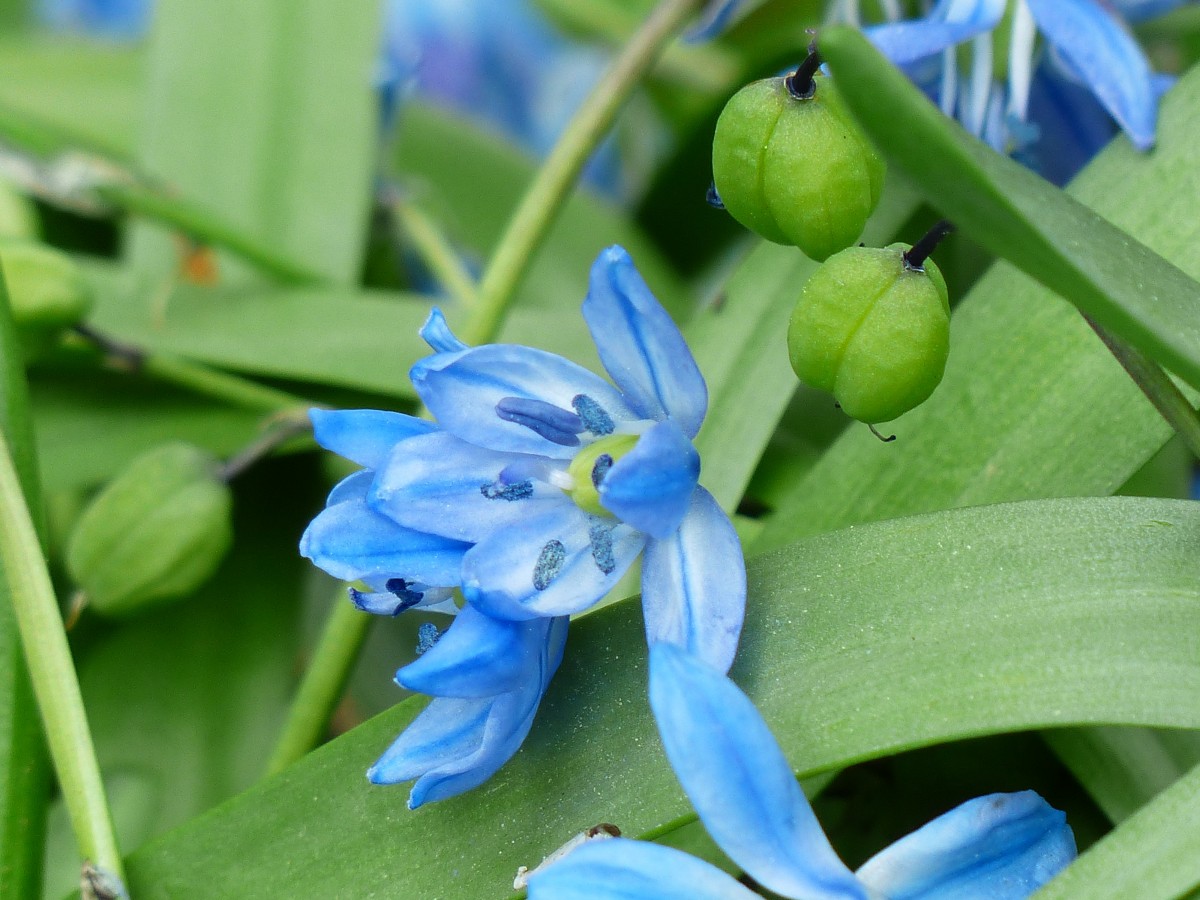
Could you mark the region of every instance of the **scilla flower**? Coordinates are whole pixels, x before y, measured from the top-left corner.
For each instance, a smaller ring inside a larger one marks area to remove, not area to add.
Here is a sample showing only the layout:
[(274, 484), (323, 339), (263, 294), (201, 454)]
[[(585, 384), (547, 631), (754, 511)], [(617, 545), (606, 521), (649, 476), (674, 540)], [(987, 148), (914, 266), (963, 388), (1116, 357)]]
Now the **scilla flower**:
[[(941, 55), (941, 78), (935, 92), (947, 114), (955, 114), (976, 134), (996, 133), (996, 96), (1003, 98), (1004, 117), (1011, 126), (1026, 122), (1035, 70), (1034, 46), (1037, 33), (1042, 33), (1056, 67), (1087, 88), (1140, 149), (1149, 149), (1154, 142), (1158, 100), (1164, 83), (1151, 73), (1148, 62), (1115, 8), (1123, 6), (1098, 0), (1017, 0), (1012, 20), (1007, 89), (993, 85), (992, 34), (1004, 17), (1008, 0), (940, 0), (927, 16), (917, 20), (887, 24), (867, 29), (868, 37), (896, 64), (912, 68)], [(959, 91), (954, 46), (969, 40), (974, 44), (969, 86)], [(1156, 15), (1183, 4), (1184, 0), (1124, 3), (1125, 10), (1136, 20)]]
[[(761, 885), (781, 897), (809, 900), (914, 900), (921, 898), (985, 898), (1005, 900), (1028, 897), (1076, 857), (1074, 838), (1064, 816), (1033, 792), (995, 794), (970, 800), (889, 846), (853, 873), (836, 857), (782, 752), (751, 702), (730, 681), (673, 646), (651, 647), (650, 699), (669, 761), (707, 829), (728, 856)], [(584, 845), (530, 878), (529, 900), (620, 900), (633, 897), (662, 900), (756, 900), (759, 896), (711, 865), (666, 846), (617, 838)]]

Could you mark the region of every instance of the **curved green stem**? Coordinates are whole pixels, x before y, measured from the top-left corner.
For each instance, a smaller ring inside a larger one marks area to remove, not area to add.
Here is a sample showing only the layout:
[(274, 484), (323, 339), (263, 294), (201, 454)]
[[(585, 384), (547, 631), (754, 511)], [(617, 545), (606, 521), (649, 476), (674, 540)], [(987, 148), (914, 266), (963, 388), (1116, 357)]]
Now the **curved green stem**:
[(282, 770), (305, 755), (320, 739), (331, 712), (343, 694), (352, 666), (367, 635), (372, 621), (370, 615), (357, 609), (343, 597), (333, 607), (326, 621), (311, 662), (289, 711), (283, 730), (267, 765), (266, 774), (271, 775)]
[(81, 855), (96, 865), (118, 877), (122, 877), (122, 865), (76, 675), (58, 606), (37, 536), (18, 478), (7, 439), (0, 433), (0, 568), (10, 593), (50, 751)]
[(702, 6), (702, 0), (662, 0), (636, 33), (569, 122), (511, 218), (482, 277), (479, 289), (480, 304), (473, 312), (461, 336), (470, 345), (493, 340), (533, 258), (570, 193), (589, 157), (610, 129), (618, 111), (688, 19)]

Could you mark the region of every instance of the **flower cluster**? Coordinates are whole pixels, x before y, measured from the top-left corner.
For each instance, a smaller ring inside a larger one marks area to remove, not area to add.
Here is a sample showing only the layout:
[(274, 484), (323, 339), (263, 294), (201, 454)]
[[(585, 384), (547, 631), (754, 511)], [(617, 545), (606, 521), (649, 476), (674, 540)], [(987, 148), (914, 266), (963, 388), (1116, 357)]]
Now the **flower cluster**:
[[(1062, 814), (1032, 791), (984, 796), (970, 800), (889, 846), (852, 873), (840, 860), (827, 840), (784, 755), (752, 703), (727, 679), (673, 646), (651, 647), (650, 699), (668, 759), (702, 821), (719, 846), (758, 883), (781, 897), (838, 900), (917, 900), (938, 897), (986, 897), (995, 900), (1015, 900), (1030, 896), (1076, 857), (1074, 837)], [(586, 844), (529, 877), (530, 900), (614, 900), (631, 897), (652, 897), (661, 900), (752, 900), (759, 896), (713, 866), (668, 847), (618, 838)]]
[[(648, 641), (677, 644), (724, 672), (736, 652), (744, 612), (745, 574), (739, 541), (728, 518), (698, 481), (699, 457), (691, 443), (707, 411), (706, 385), (678, 329), (655, 299), (624, 250), (614, 247), (602, 252), (593, 266), (583, 312), (600, 356), (617, 387), (561, 357), (531, 348), (498, 344), (469, 347), (456, 339), (436, 310), (421, 333), (435, 352), (414, 365), (409, 376), (437, 424), (396, 413), (369, 410), (312, 412), (317, 443), (365, 467), (338, 485), (301, 540), (301, 552), (334, 577), (363, 582), (370, 590), (351, 592), (355, 603), (368, 612), (393, 615), (414, 607), (458, 614), (454, 623), (432, 648), (397, 674), (398, 684), (436, 698), (370, 771), (372, 781), (390, 783), (417, 778), (409, 805), (451, 796), (483, 782), (517, 750), (562, 655), (569, 615), (588, 609), (608, 593), (643, 551), (642, 598)], [(459, 611), (452, 594), (458, 588), (467, 603)]]

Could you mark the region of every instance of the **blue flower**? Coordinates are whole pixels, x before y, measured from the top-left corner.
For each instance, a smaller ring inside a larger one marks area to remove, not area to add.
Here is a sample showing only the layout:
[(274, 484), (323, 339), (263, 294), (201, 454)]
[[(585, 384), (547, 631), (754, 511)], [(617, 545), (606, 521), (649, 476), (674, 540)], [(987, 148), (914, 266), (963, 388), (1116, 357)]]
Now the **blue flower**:
[(396, 448), (415, 437), (435, 432), (435, 425), (402, 414), (371, 410), (311, 411), (318, 444), (365, 467), (336, 486), (323, 509), (301, 537), (300, 552), (335, 578), (366, 583), (370, 591), (350, 590), (351, 600), (366, 612), (393, 616), (412, 608), (455, 615), (452, 626), (417, 659), (397, 672), (396, 682), (404, 688), (435, 697), (367, 773), (373, 783), (388, 784), (416, 779), (409, 798), (409, 808), (455, 795), (482, 784), (514, 754), (526, 737), (541, 699), (561, 660), (568, 626), (565, 616), (517, 622), (493, 619), (468, 604), (460, 609), (452, 597), (469, 544), (401, 526), (373, 508), (369, 499), (379, 471)]
[(581, 613), (610, 592), (643, 549), (642, 596), (648, 639), (680, 644), (723, 671), (732, 663), (744, 612), (745, 574), (740, 545), (728, 517), (698, 482), (700, 462), (692, 443), (708, 407), (705, 383), (677, 327), (657, 302), (624, 250), (615, 246), (601, 253), (593, 266), (583, 313), (604, 365), (618, 387), (558, 356), (526, 347), (497, 344), (468, 348), (454, 337), (436, 311), (422, 333), (438, 352), (418, 362), (409, 373), (420, 397), (438, 422), (437, 430), (405, 439), (378, 472), (368, 502), (374, 511), (402, 527), (470, 545), (462, 559), (461, 588), (469, 603), (494, 618), (520, 621)]
[[(971, 799), (885, 849), (853, 873), (840, 861), (821, 829), (782, 752), (752, 703), (727, 679), (672, 646), (651, 647), (650, 698), (668, 759), (710, 834), (733, 861), (766, 889), (786, 898), (866, 900), (915, 900), (919, 898), (982, 897), (1003, 900), (1028, 897), (1076, 857), (1074, 838), (1064, 816), (1031, 791)], [(615, 900), (637, 896), (662, 900), (753, 900), (759, 896), (714, 867), (669, 847), (617, 838), (585, 845), (530, 877), (529, 900)]]
[(139, 37), (144, 34), (149, 24), (153, 0), (38, 0), (37, 13), (40, 20), (55, 29), (109, 38), (126, 40)]
[[(940, 0), (927, 16), (913, 21), (890, 23), (867, 29), (868, 36), (894, 63), (909, 68), (919, 82), (930, 80), (916, 73), (934, 57), (941, 53), (941, 76), (934, 92), (948, 114), (956, 113), (968, 129), (983, 136), (990, 128), (994, 145), (997, 120), (1016, 126), (1016, 144), (1022, 142), (1020, 123), (1026, 122), (1034, 70), (1035, 37), (1039, 30), (1050, 47), (1049, 60), (1072, 79), (1084, 85), (1141, 150), (1149, 149), (1154, 143), (1158, 99), (1164, 86), (1152, 74), (1145, 56), (1112, 6), (1095, 0), (1018, 0), (1013, 15), (1007, 92), (993, 85), (991, 34), (1003, 20), (1007, 0)], [(973, 41), (973, 60), (969, 86), (961, 93), (957, 86), (957, 61), (952, 48), (968, 40)], [(1125, 2), (1124, 6), (1132, 17), (1139, 19), (1167, 11), (1186, 0)]]

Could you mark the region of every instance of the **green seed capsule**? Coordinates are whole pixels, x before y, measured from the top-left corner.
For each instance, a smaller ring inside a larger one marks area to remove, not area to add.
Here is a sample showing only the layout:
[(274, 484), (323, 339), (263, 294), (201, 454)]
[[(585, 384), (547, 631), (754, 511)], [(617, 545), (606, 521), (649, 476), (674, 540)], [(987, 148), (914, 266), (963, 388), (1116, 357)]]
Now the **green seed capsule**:
[(96, 496), (80, 518), (68, 543), (66, 559), (68, 571), (86, 595), (90, 606), (103, 615), (119, 616), (133, 613), (151, 604), (186, 595), (210, 577), (230, 545), (232, 535), (230, 519), (232, 500), (229, 488), (218, 476), (219, 462), (206, 452), (185, 444), (165, 444), (138, 457)]
[(813, 259), (822, 260), (856, 242), (880, 198), (886, 165), (845, 108), (833, 80), (818, 74), (812, 79), (815, 89), (809, 99), (798, 99), (787, 86), (788, 78), (780, 77), (753, 82), (734, 95), (718, 118), (713, 145), (713, 179), (723, 205), (738, 222), (770, 241), (797, 246)]
[(56, 339), (61, 332), (83, 319), (91, 309), (91, 294), (76, 263), (67, 255), (47, 246), (31, 241), (3, 240), (0, 244), (0, 262), (15, 323), (26, 355), (33, 356)]
[(831, 257), (816, 271), (805, 286), (792, 315), (788, 332), (790, 363), (801, 382), (833, 394), (848, 416), (871, 424), (892, 420), (927, 400), (942, 378), (949, 349), (949, 303), (944, 278), (930, 259), (923, 262), (923, 270), (911, 268), (905, 261), (906, 244), (895, 244), (883, 249), (851, 247)]

